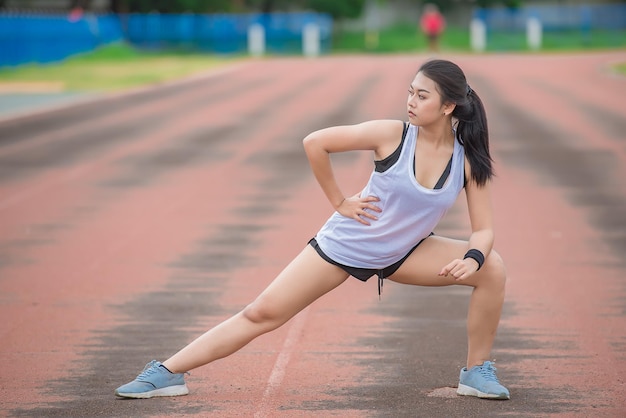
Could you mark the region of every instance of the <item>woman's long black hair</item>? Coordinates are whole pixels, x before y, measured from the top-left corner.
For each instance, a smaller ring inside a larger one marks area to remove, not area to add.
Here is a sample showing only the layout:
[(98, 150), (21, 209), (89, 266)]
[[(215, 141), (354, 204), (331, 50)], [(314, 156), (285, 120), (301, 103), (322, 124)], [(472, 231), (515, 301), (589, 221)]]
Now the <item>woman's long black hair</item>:
[(425, 62), (418, 71), (436, 83), (442, 99), (442, 104), (449, 103), (457, 104), (451, 115), (457, 120), (456, 130), (458, 139), (464, 147), (471, 169), (471, 177), (480, 187), (493, 177), (492, 159), (489, 150), (489, 139), (486, 113), (482, 102), (477, 94), (469, 85), (463, 72), (459, 66), (449, 61), (436, 59)]

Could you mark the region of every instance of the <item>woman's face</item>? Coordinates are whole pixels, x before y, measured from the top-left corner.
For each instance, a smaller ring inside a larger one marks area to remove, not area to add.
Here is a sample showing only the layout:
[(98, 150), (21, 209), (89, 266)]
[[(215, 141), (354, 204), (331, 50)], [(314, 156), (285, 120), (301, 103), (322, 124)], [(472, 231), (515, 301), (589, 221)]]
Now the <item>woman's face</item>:
[(426, 126), (440, 120), (445, 117), (443, 113), (446, 111), (446, 107), (442, 105), (441, 97), (436, 87), (436, 83), (432, 80), (428, 78), (421, 72), (419, 71), (410, 85), (408, 91), (407, 108), (409, 120), (413, 125)]

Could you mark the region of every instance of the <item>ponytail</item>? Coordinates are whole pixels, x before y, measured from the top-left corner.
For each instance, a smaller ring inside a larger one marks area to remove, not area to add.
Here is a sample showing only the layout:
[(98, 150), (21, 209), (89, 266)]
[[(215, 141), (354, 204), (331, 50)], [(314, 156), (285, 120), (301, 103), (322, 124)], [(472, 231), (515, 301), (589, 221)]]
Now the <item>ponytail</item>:
[(443, 103), (454, 103), (455, 105), (452, 115), (456, 120), (456, 130), (458, 139), (465, 149), (465, 153), (470, 163), (470, 178), (480, 186), (485, 185), (493, 176), (492, 160), (489, 149), (489, 137), (486, 113), (482, 101), (474, 90), (468, 85), (463, 71), (454, 63), (444, 60), (432, 60), (423, 64), (419, 71), (436, 83)]
[(466, 155), (469, 161), (471, 170), (471, 179), (475, 181), (479, 186), (486, 184), (493, 176), (492, 160), (489, 149), (489, 140), (488, 127), (485, 109), (481, 100), (474, 90), (467, 85), (468, 94), (465, 103), (457, 104), (452, 114), (457, 120), (457, 136), (461, 144), (464, 146)]

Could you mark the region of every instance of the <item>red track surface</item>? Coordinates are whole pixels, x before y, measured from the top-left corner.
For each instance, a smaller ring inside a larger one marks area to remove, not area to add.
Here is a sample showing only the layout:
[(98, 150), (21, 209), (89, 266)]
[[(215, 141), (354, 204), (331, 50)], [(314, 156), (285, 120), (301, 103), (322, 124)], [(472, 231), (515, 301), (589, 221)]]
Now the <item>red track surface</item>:
[[(536, 56), (454, 56), (488, 109), (497, 175), (494, 198), (497, 217), (496, 246), (508, 263), (509, 280), (506, 306), (494, 352), (502, 381), (512, 390), (511, 402), (490, 402), (450, 395), (465, 357), (464, 326), (467, 288), (423, 289), (387, 284), (379, 302), (375, 283), (352, 280), (320, 300), (279, 330), (256, 340), (234, 356), (192, 372), (190, 397), (129, 401), (114, 399), (113, 388), (133, 378), (147, 360), (166, 358), (192, 338), (246, 305), (316, 232), (331, 210), (310, 174), (300, 141), (309, 132), (320, 127), (375, 118), (404, 118), (405, 88), (425, 56), (255, 60), (208, 77), (0, 123), (0, 316), (0, 414), (8, 416), (217, 416), (221, 417), (384, 416), (573, 416), (626, 417), (626, 140), (625, 79), (609, 72), (609, 63), (626, 57), (621, 52), (580, 55)], [(358, 191), (372, 170), (371, 155), (354, 155), (335, 159), (345, 193)], [(437, 232), (466, 237), (468, 227), (462, 199)]]

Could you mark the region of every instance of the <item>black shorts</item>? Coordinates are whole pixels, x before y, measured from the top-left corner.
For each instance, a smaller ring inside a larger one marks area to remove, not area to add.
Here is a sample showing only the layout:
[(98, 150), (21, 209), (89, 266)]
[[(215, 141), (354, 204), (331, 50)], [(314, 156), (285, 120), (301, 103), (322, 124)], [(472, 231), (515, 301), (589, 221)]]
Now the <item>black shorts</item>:
[[(411, 254), (423, 241), (425, 238), (419, 241), (402, 259), (387, 267), (381, 269), (359, 268), (344, 265), (333, 260), (322, 251), (314, 237), (308, 242), (317, 252), (322, 258), (328, 262), (341, 268), (353, 277), (365, 282), (374, 275), (378, 275), (380, 280), (390, 276), (398, 270), (403, 263)], [(434, 235), (432, 232), (429, 236)]]

